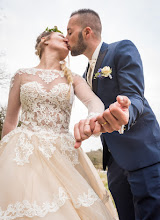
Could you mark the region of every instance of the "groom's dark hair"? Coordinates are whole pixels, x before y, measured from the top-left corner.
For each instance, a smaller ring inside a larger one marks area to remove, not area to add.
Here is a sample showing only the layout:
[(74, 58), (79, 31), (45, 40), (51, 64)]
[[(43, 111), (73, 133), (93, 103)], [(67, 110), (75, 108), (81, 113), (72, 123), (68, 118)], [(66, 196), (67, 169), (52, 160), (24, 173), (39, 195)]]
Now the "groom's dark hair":
[(70, 17), (74, 16), (75, 15), (79, 15), (79, 16), (78, 20), (79, 24), (83, 27), (81, 28), (90, 27), (98, 38), (101, 38), (102, 27), (100, 18), (97, 12), (94, 11), (90, 9), (80, 9), (72, 13)]

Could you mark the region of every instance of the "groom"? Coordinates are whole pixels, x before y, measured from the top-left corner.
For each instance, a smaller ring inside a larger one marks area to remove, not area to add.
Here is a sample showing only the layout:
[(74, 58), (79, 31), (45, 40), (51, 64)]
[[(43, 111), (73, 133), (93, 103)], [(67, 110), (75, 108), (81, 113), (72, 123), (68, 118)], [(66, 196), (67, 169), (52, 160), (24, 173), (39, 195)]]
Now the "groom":
[[(108, 165), (108, 184), (116, 205), (120, 220), (156, 220), (160, 219), (160, 129), (154, 114), (151, 109), (147, 101), (144, 97), (144, 84), (142, 62), (138, 51), (134, 44), (129, 40), (125, 40), (110, 44), (101, 42), (101, 22), (99, 16), (95, 11), (88, 9), (82, 9), (71, 14), (67, 29), (67, 36), (69, 48), (73, 56), (84, 54), (89, 60), (89, 64), (84, 74), (85, 78), (92, 89), (103, 102), (106, 109), (103, 114), (90, 122), (90, 126), (84, 120), (77, 124), (75, 128), (75, 135), (77, 143), (89, 137), (92, 133), (96, 133), (96, 124), (94, 132), (93, 130), (95, 122), (101, 124), (101, 138), (103, 146), (103, 164), (104, 170)], [(126, 124), (124, 134), (117, 132), (122, 124)], [(88, 125), (88, 129), (84, 128)], [(123, 119), (127, 119), (127, 122)]]

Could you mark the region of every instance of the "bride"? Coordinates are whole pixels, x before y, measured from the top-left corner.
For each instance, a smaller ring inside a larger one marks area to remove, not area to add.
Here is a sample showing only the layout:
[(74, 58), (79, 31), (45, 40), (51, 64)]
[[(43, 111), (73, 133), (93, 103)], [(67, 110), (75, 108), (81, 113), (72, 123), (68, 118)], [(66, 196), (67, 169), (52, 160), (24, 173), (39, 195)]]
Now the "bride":
[[(74, 148), (75, 140), (69, 132), (69, 123), (74, 94), (88, 107), (88, 118), (97, 113), (103, 113), (104, 107), (99, 98), (95, 96), (83, 79), (79, 76), (71, 72), (66, 66), (64, 60), (68, 54), (67, 41), (59, 30), (55, 27), (54, 29), (47, 29), (37, 38), (36, 53), (40, 58), (40, 64), (33, 68), (22, 68), (17, 71), (11, 81), (7, 112), (2, 133), (2, 139), (0, 143), (0, 220), (21, 219), (25, 220), (29, 219), (38, 220), (42, 219), (49, 220), (107, 220), (117, 219), (117, 215), (110, 199), (93, 165), (81, 148), (77, 149)], [(21, 126), (17, 127), (20, 109), (21, 109)]]

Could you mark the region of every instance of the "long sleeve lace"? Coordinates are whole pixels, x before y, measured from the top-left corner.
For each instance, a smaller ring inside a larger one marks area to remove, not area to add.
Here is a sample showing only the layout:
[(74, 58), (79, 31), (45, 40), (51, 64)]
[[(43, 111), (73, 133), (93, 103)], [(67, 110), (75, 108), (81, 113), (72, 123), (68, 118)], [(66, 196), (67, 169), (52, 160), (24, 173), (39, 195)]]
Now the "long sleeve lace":
[[(11, 80), (11, 84), (9, 96), (7, 110), (5, 119), (2, 132), (2, 137), (4, 136), (16, 127), (17, 125), (19, 114), (21, 104), (20, 103), (20, 79), (19, 74), (15, 74), (15, 75)], [(14, 80), (14, 85), (13, 83)]]
[(86, 82), (82, 77), (78, 75), (74, 75), (74, 79), (73, 77), (74, 83), (74, 90), (75, 94), (80, 101), (87, 107), (88, 111), (88, 117), (90, 118), (96, 115), (103, 113), (103, 112), (105, 108), (103, 103), (99, 98), (99, 97), (95, 95)]

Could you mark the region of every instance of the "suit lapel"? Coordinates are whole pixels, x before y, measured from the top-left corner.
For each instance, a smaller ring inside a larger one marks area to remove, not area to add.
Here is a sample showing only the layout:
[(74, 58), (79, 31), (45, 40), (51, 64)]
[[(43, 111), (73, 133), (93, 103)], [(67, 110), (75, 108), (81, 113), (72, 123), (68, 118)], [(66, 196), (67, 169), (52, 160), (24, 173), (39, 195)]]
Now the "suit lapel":
[(87, 82), (87, 75), (89, 67), (89, 63), (88, 62), (88, 66), (87, 66), (85, 71), (83, 75), (83, 79), (84, 77)]
[(106, 54), (107, 54), (108, 48), (108, 44), (103, 43), (101, 47), (101, 50), (100, 50), (98, 58), (96, 64), (94, 71), (93, 77), (92, 80), (92, 84), (93, 90), (96, 94), (97, 93), (98, 79), (94, 79), (95, 73), (97, 73), (97, 72), (101, 65), (103, 61)]

